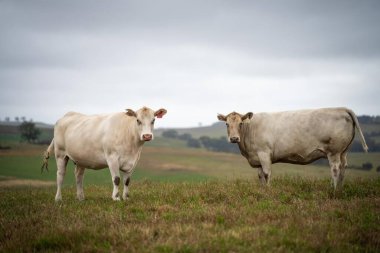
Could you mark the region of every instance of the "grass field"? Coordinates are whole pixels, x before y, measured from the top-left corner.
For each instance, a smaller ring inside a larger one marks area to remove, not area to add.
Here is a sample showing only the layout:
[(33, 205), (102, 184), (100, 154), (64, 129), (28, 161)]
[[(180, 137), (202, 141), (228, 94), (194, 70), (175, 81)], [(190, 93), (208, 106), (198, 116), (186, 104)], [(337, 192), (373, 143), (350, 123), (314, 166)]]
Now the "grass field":
[(163, 144), (168, 140), (157, 138), (158, 147), (152, 144), (144, 147), (140, 160), (133, 174), (130, 189), (130, 200), (126, 202), (115, 202), (111, 200), (112, 186), (108, 169), (98, 171), (86, 170), (84, 181), (85, 201), (80, 202), (75, 199), (73, 164), (69, 163), (62, 194), (64, 202), (54, 203), (56, 168), (54, 157), (50, 158), (50, 171), (40, 174), (40, 168), (45, 147), (11, 142), (12, 150), (0, 150), (0, 252), (380, 252), (380, 173), (374, 169), (380, 165), (380, 153), (349, 153), (349, 165), (360, 166), (365, 162), (371, 162), (375, 167), (370, 171), (347, 169), (344, 190), (334, 194), (330, 182), (330, 170), (327, 166), (278, 164), (273, 166), (273, 179), (271, 187), (260, 187), (256, 170), (251, 168), (241, 155), (210, 152), (205, 150), (184, 148), (180, 142)]
[[(138, 180), (147, 179), (155, 181), (203, 181), (209, 179), (244, 179), (249, 178), (254, 180), (258, 179), (256, 170), (250, 167), (245, 159), (241, 155), (235, 154), (210, 152), (205, 150), (184, 148), (154, 147), (148, 146), (143, 148), (141, 158), (132, 176), (132, 180)], [(54, 157), (51, 157), (49, 162), (50, 172), (41, 174), (40, 169), (42, 162), (42, 154), (45, 147), (24, 144), (13, 148), (12, 150), (6, 150), (0, 151), (0, 176), (49, 181), (55, 180), (56, 167)], [(299, 166), (288, 164), (275, 164), (272, 169), (273, 177), (285, 175), (322, 179), (330, 179), (330, 169), (326, 166), (314, 166), (316, 165)], [(349, 180), (357, 178), (370, 178), (380, 176), (376, 169), (380, 164), (380, 153), (351, 153), (349, 156), (349, 164), (352, 166), (360, 166), (366, 162), (371, 162), (374, 167), (371, 171), (364, 171), (348, 169), (346, 173), (346, 179)], [(85, 183), (110, 184), (111, 181), (108, 169), (103, 169), (98, 171), (86, 170), (85, 175)], [(74, 165), (70, 161), (65, 179), (65, 185), (74, 185)]]
[(75, 190), (72, 186), (65, 189), (63, 202), (55, 203), (52, 198), (53, 187), (14, 187), (0, 188), (0, 252), (7, 252), (380, 252), (380, 179), (354, 180), (346, 183), (344, 191), (335, 195), (328, 186), (328, 180), (314, 180), (297, 177), (276, 177), (270, 188), (259, 186), (255, 180), (223, 180), (200, 182), (156, 182), (145, 180), (132, 182), (130, 200), (126, 202), (113, 202), (110, 197), (111, 186), (89, 185), (85, 191), (86, 201), (80, 202), (75, 199)]

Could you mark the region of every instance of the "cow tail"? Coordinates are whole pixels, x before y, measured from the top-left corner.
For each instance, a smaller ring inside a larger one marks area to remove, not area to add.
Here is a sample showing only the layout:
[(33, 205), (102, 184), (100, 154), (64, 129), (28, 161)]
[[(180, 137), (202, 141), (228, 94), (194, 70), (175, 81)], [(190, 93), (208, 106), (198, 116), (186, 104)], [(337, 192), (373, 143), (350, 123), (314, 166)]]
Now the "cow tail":
[(347, 111), (353, 120), (354, 122), (354, 124), (357, 129), (359, 133), (359, 134), (363, 149), (366, 152), (368, 152), (368, 147), (367, 145), (362, 131), (358, 120), (355, 114), (352, 110), (348, 109), (347, 110)]
[(43, 158), (43, 163), (41, 167), (41, 173), (43, 173), (44, 169), (47, 171), (48, 171), (48, 160), (50, 156), (50, 155), (53, 151), (54, 147), (54, 138), (51, 142), (51, 143), (47, 149), (44, 153)]

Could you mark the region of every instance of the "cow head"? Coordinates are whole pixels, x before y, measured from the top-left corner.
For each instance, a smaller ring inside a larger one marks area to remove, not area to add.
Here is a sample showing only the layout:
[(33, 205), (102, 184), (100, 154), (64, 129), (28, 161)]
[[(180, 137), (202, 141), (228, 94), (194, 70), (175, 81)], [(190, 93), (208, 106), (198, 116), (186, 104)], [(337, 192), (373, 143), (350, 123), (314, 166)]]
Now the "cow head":
[(233, 112), (225, 116), (221, 114), (218, 114), (218, 120), (226, 122), (228, 138), (228, 141), (232, 143), (239, 143), (241, 139), (240, 138), (240, 132), (243, 125), (243, 122), (247, 119), (251, 119), (254, 113), (250, 112), (249, 112), (244, 115), (234, 112)]
[(154, 126), (155, 118), (162, 118), (167, 112), (168, 111), (164, 109), (160, 109), (154, 112), (151, 108), (144, 107), (136, 111), (136, 112), (130, 109), (126, 110), (126, 114), (131, 117), (134, 117), (134, 124), (136, 124), (139, 136), (141, 141), (149, 141), (153, 139), (153, 130)]

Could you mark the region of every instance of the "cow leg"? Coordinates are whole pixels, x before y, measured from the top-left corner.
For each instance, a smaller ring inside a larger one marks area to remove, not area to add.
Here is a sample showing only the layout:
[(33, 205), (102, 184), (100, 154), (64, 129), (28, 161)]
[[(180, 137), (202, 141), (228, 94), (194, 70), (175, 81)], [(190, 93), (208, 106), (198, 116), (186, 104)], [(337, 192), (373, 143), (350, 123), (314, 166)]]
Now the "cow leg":
[(133, 160), (133, 159), (124, 164), (124, 165), (120, 170), (123, 174), (123, 200), (127, 200), (129, 196), (128, 193), (129, 189), (130, 179), (132, 173), (137, 163), (137, 160)]
[(83, 179), (85, 168), (81, 167), (78, 166), (78, 164), (75, 168), (76, 185), (77, 187), (77, 197), (80, 201), (84, 200), (83, 183)]
[(129, 197), (129, 193), (128, 195), (129, 190), (130, 178), (131, 174), (126, 172), (123, 172), (123, 183), (124, 187), (123, 192), (123, 197), (122, 195), (123, 200), (127, 200)]
[(347, 161), (347, 152), (345, 152), (341, 154), (340, 172), (339, 174), (337, 187), (340, 188), (342, 188), (343, 184), (343, 182), (345, 174), (345, 170), (348, 164)]
[(261, 167), (261, 171), (259, 168), (259, 177), (262, 183), (268, 185), (268, 186), (270, 185), (271, 167), (272, 164), (270, 154), (263, 152), (259, 152), (258, 155), (260, 161)]
[(328, 154), (328, 158), (331, 170), (331, 174), (332, 176), (334, 186), (334, 190), (336, 190), (338, 182), (338, 180), (340, 176), (341, 158), (341, 154), (337, 154), (331, 155), (333, 154)]
[(64, 178), (66, 172), (66, 168), (68, 160), (68, 157), (64, 156), (60, 157), (56, 157), (57, 165), (57, 193), (56, 191), (55, 201), (61, 201), (62, 199), (61, 191)]
[(107, 160), (113, 184), (113, 188), (112, 199), (116, 201), (120, 201), (119, 192), (120, 177), (119, 170), (119, 164), (117, 159), (111, 159)]
[(265, 176), (263, 170), (263, 168), (262, 167), (258, 167), (258, 176), (260, 181), (263, 186), (267, 185), (266, 184)]

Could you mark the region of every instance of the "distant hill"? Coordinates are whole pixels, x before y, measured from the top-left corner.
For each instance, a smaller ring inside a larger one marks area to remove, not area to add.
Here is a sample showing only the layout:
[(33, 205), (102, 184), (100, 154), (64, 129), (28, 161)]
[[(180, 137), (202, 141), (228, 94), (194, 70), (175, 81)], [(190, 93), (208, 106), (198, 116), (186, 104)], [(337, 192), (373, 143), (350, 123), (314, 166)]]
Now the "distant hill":
[(161, 136), (163, 131), (171, 130), (175, 130), (180, 134), (188, 133), (192, 135), (192, 137), (197, 138), (201, 137), (202, 136), (208, 136), (214, 138), (218, 138), (222, 136), (226, 136), (226, 133), (227, 135), (225, 123), (221, 122), (217, 122), (209, 126), (198, 127), (188, 128), (160, 128), (156, 130), (155, 129), (156, 136), (157, 135)]

